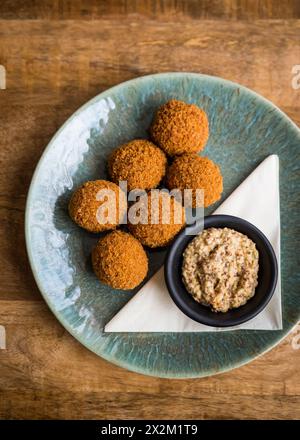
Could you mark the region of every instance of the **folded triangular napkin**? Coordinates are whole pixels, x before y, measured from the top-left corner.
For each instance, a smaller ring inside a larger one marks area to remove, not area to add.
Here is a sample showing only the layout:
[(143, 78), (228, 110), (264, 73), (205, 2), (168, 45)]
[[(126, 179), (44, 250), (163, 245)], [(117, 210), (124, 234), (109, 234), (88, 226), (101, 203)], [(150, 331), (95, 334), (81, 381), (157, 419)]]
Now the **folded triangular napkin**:
[(105, 332), (207, 332), (240, 329), (271, 330), (282, 329), (280, 274), (280, 218), (279, 195), (279, 169), (278, 156), (272, 154), (262, 162), (222, 204), (214, 213), (238, 216), (254, 224), (265, 234), (272, 244), (278, 260), (279, 268), (279, 274), (277, 286), (274, 295), (265, 309), (257, 316), (244, 324), (226, 329), (210, 327), (197, 323), (182, 313), (173, 302), (169, 295), (165, 284), (163, 268), (158, 271), (140, 290), (112, 319), (105, 327)]

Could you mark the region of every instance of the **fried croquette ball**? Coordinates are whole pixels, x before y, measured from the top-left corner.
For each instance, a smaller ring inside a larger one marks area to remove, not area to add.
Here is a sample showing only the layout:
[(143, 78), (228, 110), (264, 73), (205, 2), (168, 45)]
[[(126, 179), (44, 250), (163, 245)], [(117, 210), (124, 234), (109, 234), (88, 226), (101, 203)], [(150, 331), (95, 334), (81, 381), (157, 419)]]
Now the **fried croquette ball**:
[(116, 183), (120, 181), (127, 181), (127, 187), (129, 191), (136, 189), (149, 189), (157, 187), (161, 180), (165, 176), (167, 161), (165, 153), (151, 142), (146, 140), (134, 140), (121, 146), (113, 152), (109, 159), (108, 166), (109, 174), (112, 180)]
[(206, 112), (193, 104), (188, 104), (178, 100), (171, 100), (159, 108), (155, 116), (150, 130), (152, 138), (156, 144), (164, 150), (169, 156), (180, 155), (186, 153), (195, 153), (201, 151), (204, 147), (208, 139), (209, 133), (209, 124)]
[(166, 182), (167, 187), (171, 190), (178, 189), (182, 191), (186, 189), (192, 189), (192, 207), (198, 207), (203, 206), (203, 202), (201, 199), (197, 202), (195, 189), (199, 189), (203, 190), (204, 202), (204, 207), (207, 207), (219, 200), (223, 190), (223, 181), (220, 169), (213, 161), (206, 157), (201, 157), (195, 154), (186, 154), (176, 158), (167, 171)]
[(139, 241), (130, 234), (122, 231), (112, 231), (99, 240), (92, 253), (92, 263), (94, 272), (101, 282), (116, 289), (133, 289), (141, 283), (147, 275), (148, 269), (148, 259), (145, 251)]
[(152, 248), (161, 247), (168, 245), (183, 227), (185, 223), (185, 213), (180, 203), (164, 191), (153, 190), (146, 195), (142, 196), (138, 202), (131, 206), (128, 212), (128, 227), (131, 233), (144, 245)]
[(104, 180), (96, 180), (94, 181), (87, 181), (73, 193), (68, 206), (69, 214), (73, 221), (83, 228), (91, 232), (96, 233), (116, 228), (119, 223), (119, 220), (126, 214), (127, 205), (125, 193), (114, 183)]

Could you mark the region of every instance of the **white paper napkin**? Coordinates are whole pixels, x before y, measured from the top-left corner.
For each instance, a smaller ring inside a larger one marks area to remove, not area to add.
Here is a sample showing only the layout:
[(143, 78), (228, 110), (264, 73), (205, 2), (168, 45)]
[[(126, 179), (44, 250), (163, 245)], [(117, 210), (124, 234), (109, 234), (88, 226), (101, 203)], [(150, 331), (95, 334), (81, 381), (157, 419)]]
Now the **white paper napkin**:
[(279, 274), (277, 286), (273, 296), (266, 308), (257, 316), (251, 320), (241, 325), (229, 328), (216, 328), (203, 325), (194, 321), (182, 313), (173, 302), (169, 295), (165, 284), (163, 268), (158, 271), (112, 319), (105, 327), (105, 332), (206, 332), (242, 329), (269, 330), (278, 330), (282, 328), (281, 296), (280, 267), (280, 216), (279, 193), (279, 163), (277, 155), (271, 155), (262, 162), (222, 204), (213, 214), (221, 214), (234, 215), (245, 219), (257, 226), (269, 239), (273, 247), (277, 257), (279, 268)]

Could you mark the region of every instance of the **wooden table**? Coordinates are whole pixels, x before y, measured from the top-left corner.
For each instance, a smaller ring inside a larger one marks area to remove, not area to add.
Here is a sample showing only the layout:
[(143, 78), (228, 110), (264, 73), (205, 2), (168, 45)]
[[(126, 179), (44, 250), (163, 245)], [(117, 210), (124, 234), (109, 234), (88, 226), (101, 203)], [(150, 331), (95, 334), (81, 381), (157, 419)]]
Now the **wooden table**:
[(300, 90), (292, 89), (292, 66), (300, 63), (300, 4), (299, 0), (271, 1), (242, 0), (210, 1), (159, 0), (98, 2), (94, 1), (24, 1), (2, 0), (0, 4), (0, 62), (7, 71), (7, 90), (0, 90), (0, 210), (1, 214), (0, 247), (0, 323), (6, 330), (6, 350), (0, 350), (0, 418), (196, 418), (300, 418), (300, 387), (299, 372), (300, 350), (292, 349), (298, 345), (296, 335), (291, 335), (270, 352), (248, 365), (225, 374), (197, 380), (169, 380), (147, 377), (129, 372), (107, 363), (83, 347), (60, 325), (46, 306), (33, 279), (26, 254), (24, 238), (24, 213), (27, 190), (36, 164), (46, 145), (60, 125), (83, 103), (98, 93), (119, 82), (150, 73), (166, 71), (191, 71), (221, 76), (249, 87), (270, 99), (300, 125)]

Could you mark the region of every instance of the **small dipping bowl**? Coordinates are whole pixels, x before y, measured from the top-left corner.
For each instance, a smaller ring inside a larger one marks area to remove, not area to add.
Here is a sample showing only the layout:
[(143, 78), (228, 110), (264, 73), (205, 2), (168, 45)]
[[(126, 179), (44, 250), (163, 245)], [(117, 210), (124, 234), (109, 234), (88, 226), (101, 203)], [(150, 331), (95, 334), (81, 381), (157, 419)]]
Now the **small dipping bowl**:
[(202, 305), (193, 299), (192, 295), (188, 292), (183, 282), (182, 277), (183, 252), (191, 241), (202, 231), (203, 222), (187, 226), (176, 238), (170, 248), (165, 261), (165, 279), (168, 290), (173, 301), (182, 312), (193, 320), (206, 325), (214, 327), (232, 327), (246, 322), (258, 315), (267, 305), (272, 297), (277, 283), (278, 275), (278, 269), (277, 260), (271, 244), (264, 234), (252, 224), (239, 217), (224, 215), (212, 215), (204, 218), (204, 225), (203, 229), (214, 228), (229, 228), (237, 231), (247, 236), (254, 242), (259, 253), (259, 261), (258, 284), (255, 290), (254, 296), (244, 305), (226, 312), (214, 312), (207, 306)]

